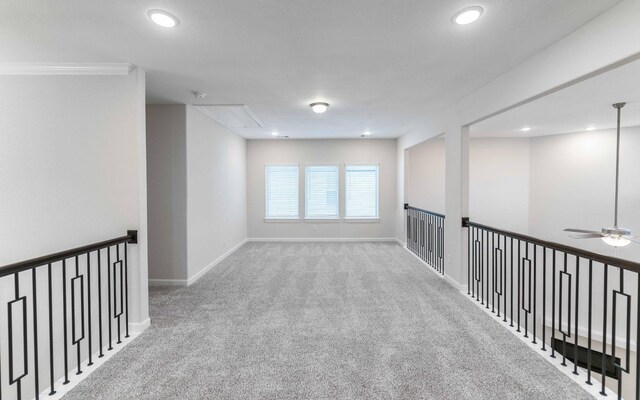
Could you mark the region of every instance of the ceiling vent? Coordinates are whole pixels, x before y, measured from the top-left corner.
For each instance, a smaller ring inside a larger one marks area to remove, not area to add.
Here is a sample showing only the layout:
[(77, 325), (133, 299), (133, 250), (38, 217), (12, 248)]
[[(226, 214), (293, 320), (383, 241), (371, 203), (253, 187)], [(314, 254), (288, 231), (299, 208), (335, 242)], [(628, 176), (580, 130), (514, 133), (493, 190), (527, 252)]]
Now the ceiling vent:
[(194, 105), (194, 107), (217, 121), (224, 126), (231, 129), (240, 128), (263, 128), (264, 125), (258, 118), (246, 105), (240, 104), (216, 104), (212, 105)]

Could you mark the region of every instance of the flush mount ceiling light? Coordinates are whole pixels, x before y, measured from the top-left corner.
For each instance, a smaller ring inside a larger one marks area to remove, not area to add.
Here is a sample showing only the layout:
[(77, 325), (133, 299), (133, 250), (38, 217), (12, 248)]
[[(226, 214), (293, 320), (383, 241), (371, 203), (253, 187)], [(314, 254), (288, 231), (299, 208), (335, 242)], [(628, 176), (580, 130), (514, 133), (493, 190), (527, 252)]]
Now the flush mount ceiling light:
[(371, 134), (371, 132), (370, 131), (366, 131), (362, 134), (365, 136), (370, 136)]
[(531, 128), (529, 127), (523, 127), (521, 130), (521, 131), (526, 132), (531, 130)]
[(592, 131), (596, 129), (596, 127), (594, 126), (590, 126), (585, 129), (588, 131)]
[(274, 131), (273, 133), (272, 131), (272, 136), (278, 136), (279, 135), (278, 132)]
[(178, 19), (173, 15), (163, 10), (155, 9), (149, 11), (148, 15), (151, 20), (158, 25), (165, 28), (172, 28), (178, 25), (179, 23)]
[(452, 18), (453, 22), (459, 25), (464, 25), (469, 24), (477, 20), (483, 13), (483, 8), (478, 6), (472, 6), (463, 9), (454, 14)]
[(315, 113), (325, 113), (329, 106), (329, 104), (325, 102), (314, 102), (309, 105)]

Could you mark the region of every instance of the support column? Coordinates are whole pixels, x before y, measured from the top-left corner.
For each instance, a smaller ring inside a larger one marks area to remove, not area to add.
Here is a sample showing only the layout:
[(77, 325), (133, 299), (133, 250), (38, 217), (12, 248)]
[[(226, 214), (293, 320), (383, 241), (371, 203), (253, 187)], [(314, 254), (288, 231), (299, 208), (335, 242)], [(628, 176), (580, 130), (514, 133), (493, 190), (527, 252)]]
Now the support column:
[(139, 332), (147, 328), (150, 324), (148, 302), (148, 262), (147, 239), (147, 187), (146, 154), (146, 118), (145, 71), (138, 67), (133, 73), (137, 75), (137, 142), (138, 168), (136, 172), (138, 176), (138, 202), (139, 206), (138, 223), (138, 244), (130, 246), (130, 260), (129, 275), (130, 279), (129, 292), (131, 319), (131, 330)]
[(467, 272), (467, 237), (466, 228), (462, 228), (461, 219), (469, 215), (469, 128), (461, 125), (455, 118), (447, 126), (445, 137), (446, 137), (445, 200), (446, 227), (445, 236), (445, 275), (456, 283), (460, 290), (466, 290)]

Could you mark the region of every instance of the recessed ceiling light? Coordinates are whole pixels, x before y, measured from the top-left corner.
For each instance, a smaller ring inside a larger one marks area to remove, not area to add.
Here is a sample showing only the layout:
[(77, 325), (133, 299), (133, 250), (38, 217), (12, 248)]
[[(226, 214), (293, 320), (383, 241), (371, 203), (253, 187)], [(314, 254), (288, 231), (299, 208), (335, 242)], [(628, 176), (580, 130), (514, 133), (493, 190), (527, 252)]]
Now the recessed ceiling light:
[(329, 104), (325, 102), (314, 102), (309, 105), (315, 113), (325, 113), (329, 106)]
[(278, 132), (274, 132), (276, 131), (272, 132), (273, 137), (274, 136), (278, 136)]
[(158, 25), (165, 28), (172, 28), (178, 25), (179, 23), (178, 19), (173, 15), (163, 10), (155, 9), (149, 11), (148, 15), (151, 20)]
[(523, 127), (521, 130), (521, 131), (526, 132), (531, 130), (531, 128), (529, 127)]
[(594, 126), (590, 126), (585, 129), (588, 131), (592, 131), (596, 129), (596, 127)]
[(453, 16), (452, 21), (460, 25), (464, 25), (469, 24), (477, 20), (483, 13), (483, 8), (478, 6), (472, 6), (463, 9), (459, 11)]

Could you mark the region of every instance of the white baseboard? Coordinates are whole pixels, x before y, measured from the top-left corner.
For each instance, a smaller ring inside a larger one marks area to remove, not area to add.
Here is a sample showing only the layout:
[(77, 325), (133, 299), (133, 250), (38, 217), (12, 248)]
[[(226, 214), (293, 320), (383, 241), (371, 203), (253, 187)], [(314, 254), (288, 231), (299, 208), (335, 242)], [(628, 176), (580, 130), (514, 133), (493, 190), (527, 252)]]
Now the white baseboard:
[(444, 277), (454, 288), (461, 292), (465, 292), (466, 294), (467, 286), (465, 285), (460, 283), (455, 280), (450, 276), (445, 273)]
[(149, 286), (162, 287), (168, 287), (166, 286), (177, 287), (188, 286), (188, 280), (186, 279), (150, 279), (148, 280)]
[(219, 257), (203, 268), (193, 276), (187, 279), (149, 279), (149, 285), (159, 287), (184, 287), (189, 286), (195, 282), (210, 270), (225, 259), (234, 252), (247, 242), (250, 239), (244, 239), (238, 243), (226, 252)]
[(233, 253), (249, 240), (245, 238), (238, 243), (212, 262), (198, 272), (193, 276), (187, 280), (186, 286), (189, 286), (195, 282), (210, 270), (221, 262)]
[(373, 237), (371, 238), (250, 238), (246, 240), (249, 242), (394, 242), (398, 239), (389, 237)]
[[(562, 373), (581, 387), (596, 399), (605, 398), (600, 395), (600, 381), (592, 375), (592, 385), (586, 384), (585, 379), (586, 371), (580, 367), (578, 368), (581, 373), (578, 375), (573, 374), (572, 362), (567, 359), (565, 367), (562, 364), (562, 357), (550, 358), (550, 346), (545, 352), (541, 348), (541, 341), (536, 344), (532, 343), (531, 337), (525, 338), (523, 332), (518, 332), (514, 327), (510, 327), (509, 324), (503, 321), (503, 317), (498, 317), (498, 313), (492, 313), (490, 308), (487, 308), (474, 298), (467, 294), (466, 289), (460, 293), (470, 301), (510, 332), (535, 352), (556, 368)], [(609, 394), (613, 393), (609, 388)]]
[(96, 351), (92, 356), (93, 365), (89, 366), (86, 363), (86, 359), (81, 362), (83, 374), (77, 375), (76, 374), (75, 368), (68, 372), (69, 382), (65, 385), (63, 383), (65, 379), (63, 375), (54, 385), (56, 393), (50, 396), (50, 387), (41, 392), (39, 397), (42, 399), (53, 400), (58, 400), (62, 398), (80, 383), (94, 372), (137, 337), (140, 333), (132, 329), (128, 338), (122, 338), (122, 344), (114, 344), (113, 349), (114, 350), (108, 351), (103, 347), (103, 357), (98, 357), (100, 351)]
[[(419, 261), (425, 265), (428, 269), (434, 273), (439, 277), (443, 279), (457, 290), (460, 291), (466, 291), (466, 286), (456, 281), (450, 276), (446, 274), (442, 274), (436, 270), (430, 265), (419, 257), (414, 253), (407, 248), (406, 245), (401, 246), (410, 254), (416, 258)], [(398, 243), (402, 243), (398, 239)]]
[(141, 333), (146, 330), (150, 326), (151, 322), (150, 318), (147, 318), (147, 319), (141, 322), (137, 323), (131, 322), (129, 323), (130, 329), (130, 331), (136, 333), (136, 335)]
[[(593, 341), (601, 343), (603, 342), (603, 334), (602, 330), (592, 329), (591, 337)], [(626, 338), (616, 335), (616, 339), (615, 344), (617, 348), (626, 349)], [(587, 327), (580, 325), (578, 328), (578, 336), (585, 338), (588, 338), (588, 331)], [(636, 352), (637, 348), (636, 340), (632, 336), (629, 342), (630, 352)], [(551, 319), (547, 317), (543, 322), (545, 326), (549, 328), (553, 328), (553, 324)], [(610, 332), (606, 336), (607, 345), (610, 346), (612, 341), (612, 336)], [(563, 324), (563, 329), (567, 329), (566, 324)], [(575, 326), (573, 326), (571, 331), (575, 331)], [(560, 327), (556, 326), (556, 330), (560, 330)], [(539, 321), (543, 320), (540, 316)]]

